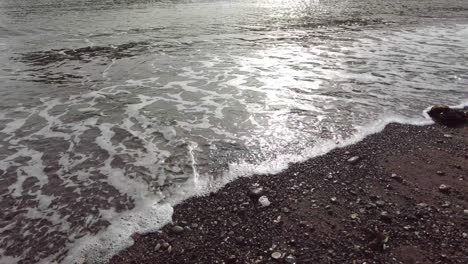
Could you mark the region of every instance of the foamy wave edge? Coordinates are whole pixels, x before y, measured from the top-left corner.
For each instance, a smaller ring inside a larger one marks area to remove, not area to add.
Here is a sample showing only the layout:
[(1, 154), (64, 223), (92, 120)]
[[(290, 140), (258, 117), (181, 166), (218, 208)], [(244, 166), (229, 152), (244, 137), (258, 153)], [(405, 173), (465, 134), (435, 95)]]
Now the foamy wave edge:
[[(177, 190), (177, 194), (162, 201), (148, 199), (140, 202), (134, 209), (117, 215), (108, 227), (92, 237), (85, 236), (72, 243), (67, 255), (61, 263), (103, 263), (108, 261), (112, 256), (133, 245), (132, 234), (137, 233), (143, 234), (157, 231), (165, 225), (171, 223), (174, 206), (193, 196), (202, 196), (217, 191), (228, 183), (238, 178), (259, 175), (275, 174), (285, 170), (293, 163), (300, 163), (315, 157), (323, 155), (337, 148), (342, 148), (356, 143), (373, 134), (379, 133), (390, 123), (421, 126), (430, 125), (434, 123), (426, 113), (430, 107), (423, 111), (422, 116), (418, 118), (409, 118), (396, 115), (384, 117), (366, 126), (358, 128), (358, 132), (344, 140), (338, 142), (327, 140), (317, 141), (314, 147), (308, 148), (299, 154), (278, 155), (275, 159), (256, 164), (241, 162), (229, 164), (228, 170), (215, 181), (208, 175), (195, 177)], [(451, 106), (457, 108), (468, 107), (468, 99), (464, 99), (459, 105)], [(51, 263), (46, 260), (41, 263)]]

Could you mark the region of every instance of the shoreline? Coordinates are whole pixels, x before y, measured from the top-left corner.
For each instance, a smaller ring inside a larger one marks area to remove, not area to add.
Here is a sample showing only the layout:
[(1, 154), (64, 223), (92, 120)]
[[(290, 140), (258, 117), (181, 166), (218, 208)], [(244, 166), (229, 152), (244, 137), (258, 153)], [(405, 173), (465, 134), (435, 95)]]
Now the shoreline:
[[(347, 147), (334, 149), (328, 153), (297, 164), (291, 164), (287, 170), (273, 175), (258, 175), (234, 180), (214, 193), (204, 196), (192, 197), (174, 207), (173, 224), (166, 225), (158, 232), (134, 236), (135, 244), (114, 256), (108, 263), (349, 263), (468, 263), (468, 217), (467, 213), (468, 203), (468, 127), (449, 128), (438, 125), (418, 126), (390, 123), (381, 132), (368, 136), (363, 140)], [(249, 190), (257, 185), (262, 188), (261, 195), (265, 195), (271, 204), (265, 207), (261, 206)], [(360, 157), (354, 162), (351, 157)]]

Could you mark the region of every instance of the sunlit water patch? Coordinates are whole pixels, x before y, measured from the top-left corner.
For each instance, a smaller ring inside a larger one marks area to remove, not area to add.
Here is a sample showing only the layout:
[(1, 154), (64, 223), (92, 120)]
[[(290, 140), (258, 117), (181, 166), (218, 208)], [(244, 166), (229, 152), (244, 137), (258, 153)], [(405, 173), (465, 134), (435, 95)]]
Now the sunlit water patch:
[(468, 67), (468, 40), (467, 5), (462, 1), (414, 1), (396, 2), (364, 1), (249, 1), (169, 2), (135, 1), (131, 3), (107, 4), (82, 1), (41, 1), (27, 6), (9, 1), (1, 2), (0, 51), (0, 203), (3, 209), (0, 215), (0, 263), (73, 262), (99, 262), (132, 243), (132, 233), (153, 231), (170, 220), (173, 205), (188, 197), (216, 189), (234, 178), (259, 173), (273, 173), (283, 169), (291, 162), (298, 162), (360, 139), (366, 134), (380, 130), (386, 122), (395, 121), (417, 124), (428, 124), (421, 113), (427, 106), (437, 103), (458, 104), (467, 99)]

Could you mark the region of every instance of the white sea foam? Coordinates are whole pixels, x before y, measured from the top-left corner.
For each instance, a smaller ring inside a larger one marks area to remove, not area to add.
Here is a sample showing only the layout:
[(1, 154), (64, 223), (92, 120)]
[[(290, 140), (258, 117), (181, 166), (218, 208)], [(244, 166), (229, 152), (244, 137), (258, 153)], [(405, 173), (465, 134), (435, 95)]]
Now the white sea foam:
[(170, 222), (173, 209), (169, 204), (161, 204), (145, 201), (131, 211), (119, 214), (112, 212), (108, 212), (103, 215), (107, 219), (113, 219), (110, 226), (95, 236), (90, 236), (79, 239), (73, 245), (68, 255), (63, 261), (65, 263), (103, 263), (114, 254), (127, 247), (133, 245), (133, 240), (131, 236), (136, 233), (144, 233), (157, 231), (162, 226)]

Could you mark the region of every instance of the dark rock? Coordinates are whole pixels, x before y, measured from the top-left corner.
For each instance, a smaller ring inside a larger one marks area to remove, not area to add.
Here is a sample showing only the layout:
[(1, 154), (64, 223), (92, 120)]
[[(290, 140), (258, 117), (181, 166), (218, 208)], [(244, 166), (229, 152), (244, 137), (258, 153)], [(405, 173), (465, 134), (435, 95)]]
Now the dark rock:
[(230, 264), (231, 263), (236, 263), (237, 257), (234, 255), (230, 255), (226, 262), (226, 263)]
[(285, 258), (285, 262), (288, 263), (292, 264), (296, 263), (296, 259), (293, 255), (289, 255)]
[(391, 176), (392, 179), (398, 181), (398, 182), (402, 182), (403, 180), (403, 178), (398, 175), (394, 173), (392, 173)]
[(443, 193), (449, 193), (451, 189), (451, 187), (447, 185), (443, 184), (442, 183), (439, 187), (439, 191)]
[(238, 244), (243, 244), (245, 239), (243, 236), (238, 236), (240, 237), (236, 237), (235, 239)]
[(384, 211), (382, 211), (380, 215), (380, 219), (383, 221), (387, 222), (391, 222), (392, 219), (388, 212)]
[(249, 198), (254, 202), (257, 203), (258, 199), (262, 196), (263, 196), (264, 192), (263, 188), (258, 186), (254, 186), (249, 190), (248, 194)]
[(427, 112), (430, 117), (437, 123), (442, 124), (448, 126), (457, 126), (468, 123), (468, 114), (462, 110), (454, 109), (444, 105), (437, 105), (435, 106), (434, 106)]
[(379, 200), (375, 202), (376, 205), (380, 207), (383, 207), (385, 204), (385, 202), (381, 200)]
[(443, 203), (442, 206), (443, 208), (447, 208), (450, 207), (451, 203), (447, 201)]

